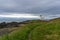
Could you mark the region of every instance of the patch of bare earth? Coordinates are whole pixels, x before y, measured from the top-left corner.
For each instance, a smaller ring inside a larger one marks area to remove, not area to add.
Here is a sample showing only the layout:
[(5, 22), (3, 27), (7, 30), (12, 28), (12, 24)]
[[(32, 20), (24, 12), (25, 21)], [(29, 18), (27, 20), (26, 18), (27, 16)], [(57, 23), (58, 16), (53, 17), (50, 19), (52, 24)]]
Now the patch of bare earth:
[(0, 29), (0, 36), (2, 36), (2, 35), (10, 33), (18, 29), (20, 27), (13, 27), (11, 28), (4, 28)]
[(59, 40), (59, 37), (60, 35), (56, 34), (51, 34), (53, 35), (47, 35), (43, 36), (45, 37), (45, 40), (49, 40), (50, 39), (55, 40)]

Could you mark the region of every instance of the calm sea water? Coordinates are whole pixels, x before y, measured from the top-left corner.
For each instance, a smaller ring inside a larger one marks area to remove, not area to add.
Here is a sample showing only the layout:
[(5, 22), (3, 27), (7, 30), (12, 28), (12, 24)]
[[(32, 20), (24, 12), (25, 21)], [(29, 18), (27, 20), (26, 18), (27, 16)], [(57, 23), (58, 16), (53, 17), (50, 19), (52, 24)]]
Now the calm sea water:
[(28, 20), (34, 20), (38, 18), (12, 18), (0, 17), (0, 22), (20, 22)]

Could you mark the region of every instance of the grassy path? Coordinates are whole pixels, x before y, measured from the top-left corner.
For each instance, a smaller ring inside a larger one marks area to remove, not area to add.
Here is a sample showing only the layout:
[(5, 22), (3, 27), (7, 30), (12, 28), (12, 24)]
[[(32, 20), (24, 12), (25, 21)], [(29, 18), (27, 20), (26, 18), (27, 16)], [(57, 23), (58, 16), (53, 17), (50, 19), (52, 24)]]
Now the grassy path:
[[(28, 35), (27, 36), (27, 40), (30, 40), (30, 34), (33, 30), (39, 26), (40, 26), (39, 23), (37, 27), (37, 25), (32, 29), (30, 31)], [(42, 25), (41, 24), (41, 26), (42, 26)]]
[(31, 40), (31, 34), (36, 28), (45, 26), (49, 23), (46, 23), (42, 24), (40, 27), (40, 25), (36, 27), (32, 30), (30, 32), (28, 36), (28, 40)]

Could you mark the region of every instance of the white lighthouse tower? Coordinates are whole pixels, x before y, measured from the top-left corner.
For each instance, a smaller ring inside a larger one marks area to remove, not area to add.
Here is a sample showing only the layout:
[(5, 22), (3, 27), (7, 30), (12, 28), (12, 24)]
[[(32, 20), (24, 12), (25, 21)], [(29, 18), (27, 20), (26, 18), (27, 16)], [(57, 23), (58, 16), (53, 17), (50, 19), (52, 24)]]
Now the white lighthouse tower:
[(44, 20), (44, 16), (42, 15), (40, 15), (40, 20)]

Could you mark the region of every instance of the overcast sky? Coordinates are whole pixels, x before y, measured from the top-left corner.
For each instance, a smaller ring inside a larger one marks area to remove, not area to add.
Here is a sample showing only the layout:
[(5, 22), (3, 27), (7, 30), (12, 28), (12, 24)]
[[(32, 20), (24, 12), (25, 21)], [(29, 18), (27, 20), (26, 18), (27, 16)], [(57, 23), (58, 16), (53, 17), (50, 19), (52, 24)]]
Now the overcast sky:
[[(3, 17), (10, 17), (10, 16), (12, 17), (13, 16), (13, 17), (22, 17), (22, 16), (24, 17), (25, 16), (30, 18), (30, 15), (31, 17), (33, 16), (33, 17), (36, 17), (37, 18), (37, 15), (40, 15), (41, 14), (46, 16), (50, 16), (50, 17), (60, 17), (59, 13), (60, 14), (60, 0), (0, 0), (0, 16), (3, 16)], [(18, 13), (20, 16), (18, 16)], [(23, 15), (21, 16), (21, 15)], [(17, 14), (17, 15), (16, 15)]]

